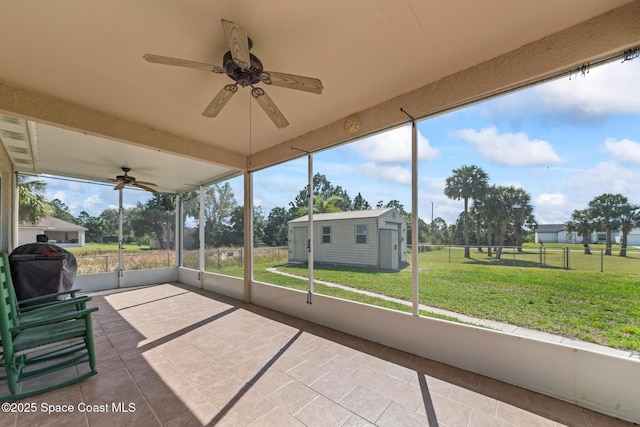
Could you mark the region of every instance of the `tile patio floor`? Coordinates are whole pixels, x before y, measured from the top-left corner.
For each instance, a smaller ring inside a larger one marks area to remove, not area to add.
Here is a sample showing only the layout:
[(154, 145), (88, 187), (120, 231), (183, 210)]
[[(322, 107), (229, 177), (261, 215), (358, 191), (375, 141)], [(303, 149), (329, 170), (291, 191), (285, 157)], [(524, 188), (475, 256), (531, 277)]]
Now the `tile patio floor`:
[[(25, 400), (38, 404), (36, 413), (0, 414), (0, 426), (205, 426), (415, 426), (629, 426), (633, 425), (579, 407), (472, 373), (399, 351), (266, 309), (174, 283), (94, 294), (92, 304), (100, 308), (94, 317), (99, 374), (81, 383)], [(42, 413), (42, 402), (51, 405), (73, 405), (74, 413)], [(78, 412), (80, 403), (107, 406), (109, 413)], [(134, 412), (114, 412), (112, 404), (136, 405)]]

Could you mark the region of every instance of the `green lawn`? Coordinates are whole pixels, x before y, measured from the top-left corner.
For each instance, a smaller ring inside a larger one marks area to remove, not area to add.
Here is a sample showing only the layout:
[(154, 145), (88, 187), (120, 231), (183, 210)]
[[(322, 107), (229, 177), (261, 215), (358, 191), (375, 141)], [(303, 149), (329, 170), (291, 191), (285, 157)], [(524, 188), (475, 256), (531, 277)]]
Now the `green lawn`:
[[(529, 267), (514, 267), (506, 262), (508, 257), (502, 256), (506, 265), (500, 265), (483, 254), (472, 251), (472, 259), (450, 263), (447, 250), (424, 252), (419, 255), (419, 298), (421, 303), (485, 319), (489, 319), (588, 341), (616, 348), (640, 351), (640, 257), (605, 257), (607, 262), (616, 267), (604, 272), (572, 269)], [(314, 269), (314, 277), (318, 280), (333, 282), (410, 301), (411, 297), (411, 270), (407, 268), (396, 273), (367, 269), (321, 266)], [(404, 311), (411, 311), (406, 306), (314, 283), (314, 292)], [(256, 280), (306, 291), (307, 282), (264, 271), (272, 264), (262, 264), (255, 267)], [(280, 271), (306, 276), (307, 270), (305, 265), (277, 266)], [(589, 258), (600, 255), (584, 255), (578, 252), (570, 255), (573, 265), (592, 262)], [(223, 273), (241, 276), (242, 272), (229, 269)], [(516, 255), (517, 261), (532, 254)], [(539, 259), (537, 248), (529, 248)]]
[[(419, 300), (423, 304), (480, 318), (494, 320), (628, 350), (640, 351), (640, 250), (630, 249), (628, 257), (618, 257), (619, 247), (614, 246), (613, 256), (601, 256), (602, 245), (592, 245), (592, 255), (583, 255), (581, 245), (570, 246), (569, 269), (564, 269), (565, 261), (561, 248), (567, 245), (545, 245), (542, 265), (539, 246), (527, 245), (521, 253), (510, 249), (504, 251), (501, 261), (487, 257), (486, 247), (481, 253), (472, 247), (470, 259), (465, 259), (461, 248), (433, 250), (419, 253)], [(407, 268), (396, 272), (356, 268), (319, 266), (313, 274), (316, 279), (345, 285), (358, 289), (371, 291), (407, 301), (411, 300), (411, 269)], [(308, 282), (265, 271), (270, 267), (301, 276), (307, 276), (306, 265), (279, 265), (285, 260), (277, 257), (256, 258), (254, 277), (259, 281), (306, 291)], [(406, 312), (411, 312), (410, 306), (315, 283), (314, 292)], [(234, 259), (215, 272), (241, 277), (244, 271)], [(117, 245), (87, 245), (82, 255), (100, 254), (117, 249)], [(127, 251), (139, 251), (146, 248), (135, 245), (125, 245)], [(105, 260), (98, 259), (100, 271), (104, 271)], [(140, 255), (152, 255), (152, 251), (141, 251)], [(172, 265), (170, 261), (161, 257), (163, 264)]]

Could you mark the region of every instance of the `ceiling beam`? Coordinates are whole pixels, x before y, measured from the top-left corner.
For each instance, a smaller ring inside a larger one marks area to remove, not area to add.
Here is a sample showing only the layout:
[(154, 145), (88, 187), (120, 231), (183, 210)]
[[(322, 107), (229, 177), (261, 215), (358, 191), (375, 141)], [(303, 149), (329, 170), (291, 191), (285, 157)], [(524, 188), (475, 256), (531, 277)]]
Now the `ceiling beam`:
[(197, 141), (178, 136), (137, 123), (125, 120), (77, 105), (54, 97), (38, 93), (27, 89), (16, 87), (4, 82), (0, 81), (0, 112), (18, 117), (114, 140), (184, 157), (195, 159), (242, 170), (246, 167), (246, 160), (245, 156), (222, 149)]

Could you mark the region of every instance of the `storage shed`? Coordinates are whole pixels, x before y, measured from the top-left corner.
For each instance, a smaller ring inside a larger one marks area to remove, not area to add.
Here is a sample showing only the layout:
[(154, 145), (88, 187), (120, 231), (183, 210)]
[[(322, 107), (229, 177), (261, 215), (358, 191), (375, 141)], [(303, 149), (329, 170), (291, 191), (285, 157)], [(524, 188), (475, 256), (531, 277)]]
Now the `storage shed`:
[[(406, 241), (407, 223), (395, 208), (380, 209), (318, 214), (313, 214), (314, 246), (314, 262), (341, 265), (348, 265), (393, 270), (398, 270), (407, 259)], [(308, 262), (308, 216), (304, 216), (288, 222), (288, 262)]]

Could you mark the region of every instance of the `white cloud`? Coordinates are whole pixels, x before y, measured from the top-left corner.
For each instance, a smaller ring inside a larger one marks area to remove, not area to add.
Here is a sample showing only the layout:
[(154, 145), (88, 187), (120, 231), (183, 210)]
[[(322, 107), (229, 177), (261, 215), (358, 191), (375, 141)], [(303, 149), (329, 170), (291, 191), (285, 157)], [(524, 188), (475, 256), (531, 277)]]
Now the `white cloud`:
[[(369, 137), (361, 141), (353, 143), (352, 145), (363, 159), (377, 162), (407, 162), (411, 161), (411, 146), (412, 142), (411, 127), (405, 126)], [(431, 146), (428, 140), (418, 130), (418, 160), (433, 160), (439, 157), (440, 153), (438, 149)]]
[(580, 73), (572, 75), (570, 82), (568, 76), (536, 88), (534, 92), (543, 103), (546, 109), (554, 111), (578, 111), (588, 116), (605, 116), (615, 114), (640, 114), (640, 98), (631, 94), (637, 94), (640, 90), (640, 81), (637, 77), (640, 73), (640, 64), (634, 61), (623, 63), (612, 63), (590, 69), (588, 74), (582, 75)]
[(582, 125), (591, 125), (612, 116), (619, 114), (640, 114), (640, 97), (635, 95), (640, 91), (640, 81), (637, 77), (640, 73), (640, 61), (632, 61), (624, 63), (614, 62), (595, 67), (583, 76), (579, 74), (565, 75), (555, 80), (504, 96), (478, 107), (480, 116), (487, 118), (495, 122), (507, 117), (512, 125), (521, 126), (524, 121), (534, 118), (547, 126), (551, 123), (578, 123)]
[(638, 173), (620, 166), (613, 162), (601, 162), (593, 168), (574, 175), (567, 180), (565, 184), (567, 194), (571, 194), (572, 200), (580, 201), (585, 207), (587, 203), (595, 197), (605, 193), (620, 193), (629, 198), (632, 203), (638, 203), (637, 184), (639, 178)]
[(380, 166), (373, 162), (369, 162), (359, 165), (357, 168), (360, 174), (369, 177), (384, 180), (386, 180), (400, 184), (411, 184), (411, 172), (409, 169), (399, 166)]
[(92, 194), (85, 199), (81, 202), (81, 206), (86, 210), (88, 211), (92, 211), (94, 207), (102, 205), (103, 206), (105, 205), (104, 204), (100, 197), (96, 194)]
[(51, 196), (47, 196), (48, 199), (51, 200), (57, 199), (64, 203), (65, 203), (66, 197), (66, 193), (63, 191), (59, 191), (61, 190), (54, 192)]
[(619, 141), (615, 138), (606, 138), (604, 145), (605, 149), (611, 154), (613, 158), (626, 162), (630, 162), (640, 164), (640, 142), (632, 141), (626, 138)]
[(562, 160), (549, 142), (543, 140), (531, 139), (523, 132), (498, 134), (496, 128), (492, 126), (478, 131), (471, 129), (464, 129), (453, 132), (454, 135), (462, 137), (472, 143), (484, 157), (493, 162), (504, 165), (518, 167), (542, 165), (560, 163)]
[(536, 206), (545, 207), (554, 207), (561, 206), (565, 204), (566, 200), (564, 195), (560, 193), (542, 193), (535, 199)]

